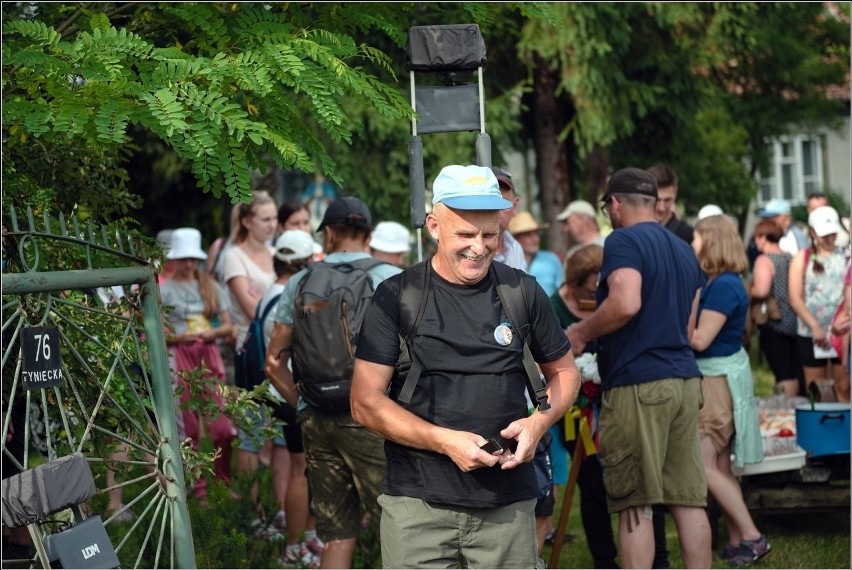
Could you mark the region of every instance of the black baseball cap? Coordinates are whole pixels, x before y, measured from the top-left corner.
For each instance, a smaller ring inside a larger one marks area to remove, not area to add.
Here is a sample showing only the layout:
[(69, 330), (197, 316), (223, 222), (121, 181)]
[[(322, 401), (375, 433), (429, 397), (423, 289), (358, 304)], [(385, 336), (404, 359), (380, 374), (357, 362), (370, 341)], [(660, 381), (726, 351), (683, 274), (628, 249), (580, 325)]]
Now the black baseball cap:
[(650, 173), (645, 170), (637, 168), (629, 167), (620, 170), (611, 176), (607, 184), (605, 199), (612, 194), (639, 194), (656, 198), (658, 197), (658, 188), (656, 178)]
[(326, 211), (322, 221), (317, 231), (321, 231), (325, 226), (332, 225), (344, 225), (351, 226), (372, 231), (371, 215), (369, 210), (365, 204), (359, 199), (354, 197), (344, 197), (336, 200), (329, 205)]

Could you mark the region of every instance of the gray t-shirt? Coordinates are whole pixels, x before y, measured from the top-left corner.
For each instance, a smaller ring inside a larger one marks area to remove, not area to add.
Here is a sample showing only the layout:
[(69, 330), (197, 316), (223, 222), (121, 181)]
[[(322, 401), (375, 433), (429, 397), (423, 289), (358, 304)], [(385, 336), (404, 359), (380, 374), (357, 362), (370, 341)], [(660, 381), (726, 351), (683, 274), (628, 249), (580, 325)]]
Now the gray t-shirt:
[[(198, 333), (213, 328), (210, 322), (204, 315), (204, 304), (200, 292), (197, 281), (187, 282), (180, 282), (172, 280), (167, 280), (160, 285), (160, 297), (163, 305), (174, 308), (166, 311), (165, 320), (174, 327), (175, 334), (190, 332)], [(227, 297), (218, 283), (212, 282), (216, 292), (218, 311), (217, 316), (228, 310), (228, 302)]]

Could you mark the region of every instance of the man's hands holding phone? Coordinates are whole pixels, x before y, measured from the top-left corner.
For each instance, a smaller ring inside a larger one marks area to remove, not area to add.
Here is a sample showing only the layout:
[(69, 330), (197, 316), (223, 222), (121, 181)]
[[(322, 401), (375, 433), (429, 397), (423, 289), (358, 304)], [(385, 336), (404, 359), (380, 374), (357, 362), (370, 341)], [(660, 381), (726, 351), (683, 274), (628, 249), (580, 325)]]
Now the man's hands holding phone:
[(479, 448), (488, 453), (497, 455), (502, 454), (504, 450), (503, 446), (501, 442), (494, 438), (490, 438)]
[(468, 432), (443, 429), (443, 445), (440, 451), (449, 457), (463, 471), (467, 472), (484, 467), (493, 467), (499, 463), (502, 469), (512, 469), (523, 463), (533, 460), (536, 445), (549, 424), (537, 422), (530, 416), (513, 422), (494, 437), (487, 437)]

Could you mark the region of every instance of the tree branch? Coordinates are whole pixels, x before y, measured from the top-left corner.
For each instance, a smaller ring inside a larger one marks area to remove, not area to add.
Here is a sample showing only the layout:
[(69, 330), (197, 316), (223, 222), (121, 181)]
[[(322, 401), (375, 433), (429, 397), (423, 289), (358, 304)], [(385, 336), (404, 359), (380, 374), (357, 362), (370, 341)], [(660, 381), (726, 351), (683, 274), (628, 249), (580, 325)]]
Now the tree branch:
[(64, 37), (67, 29), (95, 3), (93, 2), (87, 2), (79, 8), (67, 19), (55, 30)]
[(111, 18), (120, 14), (130, 8), (140, 3), (137, 2), (130, 2), (119, 6), (110, 12), (106, 13), (107, 18)]

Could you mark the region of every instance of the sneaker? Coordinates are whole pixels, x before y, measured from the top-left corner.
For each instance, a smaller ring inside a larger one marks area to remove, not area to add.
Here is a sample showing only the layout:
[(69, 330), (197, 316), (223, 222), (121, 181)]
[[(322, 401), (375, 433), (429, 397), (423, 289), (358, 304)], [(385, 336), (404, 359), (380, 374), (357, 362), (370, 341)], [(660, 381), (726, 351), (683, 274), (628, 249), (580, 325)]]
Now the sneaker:
[(771, 546), (766, 540), (765, 536), (761, 535), (757, 540), (752, 541), (742, 540), (736, 554), (728, 559), (728, 563), (735, 566), (744, 566), (755, 562), (770, 552)]
[(288, 568), (302, 568), (315, 569), (320, 567), (320, 557), (309, 550), (305, 543), (300, 543), (298, 550), (293, 550), (288, 547), (285, 551), (285, 556), (279, 559), (279, 565)]
[[(556, 530), (554, 527), (545, 537), (545, 543), (550, 545), (554, 545), (556, 534)], [(566, 532), (563, 537), (563, 544), (569, 544), (574, 541), (575, 535)]]
[(286, 530), (286, 516), (284, 511), (279, 510), (273, 518), (272, 525), (281, 530)]
[(304, 543), (309, 550), (318, 556), (323, 553), (325, 544), (318, 536), (315, 536), (306, 540)]
[(254, 536), (262, 540), (277, 541), (285, 539), (285, 535), (280, 532), (272, 523), (268, 525), (264, 523), (260, 519), (256, 518), (251, 523), (252, 528), (255, 528)]
[(725, 547), (713, 553), (714, 560), (721, 561), (726, 561), (732, 558), (737, 554), (739, 550), (739, 546), (734, 546), (728, 543)]

